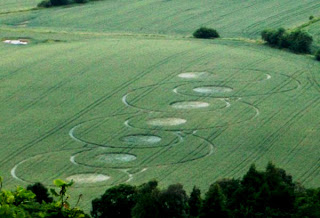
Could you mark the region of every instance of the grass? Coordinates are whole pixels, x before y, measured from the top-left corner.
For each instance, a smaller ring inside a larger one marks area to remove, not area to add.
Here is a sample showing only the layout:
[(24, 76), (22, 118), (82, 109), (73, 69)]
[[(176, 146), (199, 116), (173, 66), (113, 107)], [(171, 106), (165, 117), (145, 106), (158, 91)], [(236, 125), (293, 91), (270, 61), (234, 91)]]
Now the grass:
[(36, 7), (37, 5), (41, 0), (3, 0), (0, 3), (0, 14), (8, 14), (9, 12), (13, 13), (12, 12), (26, 11)]
[[(26, 46), (17, 46), (0, 43), (1, 116), (0, 143), (0, 174), (5, 176), (6, 186), (17, 184), (23, 185), (39, 181), (49, 186), (55, 178), (65, 179), (73, 175), (94, 173), (111, 176), (107, 181), (85, 184), (76, 184), (72, 191), (73, 196), (82, 193), (86, 201), (102, 194), (109, 186), (121, 183), (140, 184), (154, 178), (159, 179), (161, 186), (181, 182), (190, 191), (194, 184), (205, 190), (214, 180), (225, 177), (241, 177), (253, 162), (263, 168), (269, 160), (284, 168), (307, 187), (319, 186), (320, 177), (319, 158), (319, 121), (320, 85), (319, 64), (310, 57), (273, 49), (243, 37), (257, 38), (260, 28), (281, 26), (288, 14), (279, 12), (285, 11), (294, 16), (286, 21), (288, 26), (293, 26), (311, 13), (307, 9), (319, 5), (315, 0), (307, 3), (299, 1), (289, 5), (275, 1), (249, 1), (226, 6), (225, 1), (207, 2), (203, 3), (174, 1), (101, 1), (82, 6), (33, 11), (1, 15), (0, 39), (27, 38), (31, 42)], [(222, 34), (232, 37), (214, 40), (198, 40), (186, 37), (204, 23), (220, 27)], [(193, 109), (176, 109), (171, 104), (187, 101), (197, 101), (209, 103), (208, 107)], [(177, 118), (187, 121), (176, 125), (154, 125), (150, 120)], [(151, 143), (147, 143), (131, 136), (156, 136), (162, 140)], [(180, 73), (206, 72), (195, 78), (180, 78)], [(195, 92), (194, 88), (207, 87), (214, 91), (207, 93)], [(253, 19), (243, 19), (235, 26), (236, 19), (250, 13)], [(147, 19), (151, 8), (157, 8), (151, 19)], [(280, 4), (277, 11), (271, 13), (274, 4)], [(141, 22), (133, 21), (133, 17), (141, 17)], [(216, 9), (218, 14), (209, 13), (209, 9)], [(22, 27), (14, 26), (29, 21)], [(84, 22), (74, 22), (84, 17)], [(167, 14), (160, 14), (167, 8)], [(65, 22), (60, 21), (65, 16)]]

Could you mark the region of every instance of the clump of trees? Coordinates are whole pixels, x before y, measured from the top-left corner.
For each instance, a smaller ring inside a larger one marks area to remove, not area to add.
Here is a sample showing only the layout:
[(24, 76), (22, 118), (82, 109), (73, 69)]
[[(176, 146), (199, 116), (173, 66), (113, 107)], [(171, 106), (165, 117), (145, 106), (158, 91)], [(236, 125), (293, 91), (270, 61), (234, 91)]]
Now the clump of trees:
[(215, 38), (219, 38), (220, 36), (218, 32), (214, 29), (205, 27), (202, 27), (198, 29), (193, 33), (193, 35), (196, 39), (197, 38), (211, 39)]
[(283, 169), (275, 167), (272, 163), (269, 163), (264, 171), (258, 171), (253, 164), (242, 179), (224, 179), (214, 182), (202, 199), (200, 190), (196, 187), (194, 187), (189, 197), (184, 190), (181, 184), (170, 185), (167, 189), (159, 189), (157, 181), (151, 181), (140, 186), (120, 185), (114, 187), (108, 190), (99, 198), (92, 201), (92, 208), (91, 215), (94, 217), (127, 217), (144, 218), (151, 217), (155, 218), (166, 217), (198, 217), (202, 218), (207, 217), (320, 217), (320, 188), (314, 189), (307, 189), (298, 183), (294, 183), (291, 176), (286, 173)]
[(269, 45), (280, 48), (286, 48), (294, 52), (299, 53), (310, 53), (313, 40), (312, 36), (306, 32), (299, 29), (288, 31), (283, 28), (280, 28), (276, 29), (270, 29), (262, 31), (261, 34), (262, 39), (268, 43)]
[(57, 6), (61, 6), (73, 4), (77, 3), (79, 4), (83, 4), (88, 2), (91, 0), (44, 0), (37, 5), (38, 7), (47, 8)]

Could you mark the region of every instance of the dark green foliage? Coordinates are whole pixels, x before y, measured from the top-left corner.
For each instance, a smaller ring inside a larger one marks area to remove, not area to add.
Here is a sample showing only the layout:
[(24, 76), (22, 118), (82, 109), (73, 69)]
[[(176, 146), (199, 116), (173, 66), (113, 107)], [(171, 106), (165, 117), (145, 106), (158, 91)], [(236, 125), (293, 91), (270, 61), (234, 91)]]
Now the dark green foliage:
[(320, 50), (318, 50), (315, 55), (316, 60), (320, 61)]
[(220, 179), (222, 180), (218, 180), (215, 184), (218, 184), (221, 188), (222, 192), (224, 195), (228, 200), (225, 205), (229, 208), (234, 208), (238, 203), (235, 199), (235, 195), (240, 188), (241, 187), (240, 180), (236, 179)]
[(314, 18), (314, 16), (312, 14), (310, 17), (309, 15), (309, 20), (313, 20)]
[(314, 189), (306, 189), (302, 187), (302, 188), (297, 195), (296, 203), (295, 205), (297, 209), (296, 213), (296, 217), (312, 217), (317, 218), (315, 217), (320, 217), (320, 188)]
[[(83, 211), (77, 208), (71, 208), (65, 204), (61, 207), (61, 201), (53, 201), (49, 203), (44, 201), (38, 202), (39, 197), (31, 191), (18, 186), (15, 191), (0, 190), (0, 217), (4, 217), (8, 218), (15, 217), (23, 218), (25, 217), (29, 218), (38, 217), (49, 217), (53, 218), (55, 217), (59, 218), (70, 217), (78, 218), (83, 217), (89, 217)], [(30, 188), (41, 194), (47, 194), (47, 189), (40, 184), (34, 184), (36, 185), (30, 186)]]
[(89, 0), (74, 0), (76, 4), (77, 3), (82, 4), (89, 2)]
[(72, 2), (69, 0), (50, 0), (52, 6), (61, 6), (70, 4)]
[(280, 28), (276, 30), (265, 30), (261, 32), (261, 36), (263, 40), (267, 42), (269, 45), (278, 47), (279, 48), (287, 48), (294, 52), (299, 53), (310, 53), (311, 47), (313, 40), (312, 36), (305, 32), (301, 30), (296, 30), (289, 32), (282, 28)]
[(136, 187), (130, 185), (123, 184), (116, 186), (109, 189), (99, 198), (92, 200), (92, 209), (91, 213), (92, 217), (131, 217), (131, 211), (133, 207), (136, 203), (136, 197), (137, 191)]
[(310, 53), (311, 47), (313, 40), (312, 36), (305, 32), (300, 30), (295, 30), (297, 31), (290, 32), (288, 35), (286, 40), (290, 43), (289, 44), (288, 48), (293, 51), (299, 53)]
[(53, 198), (49, 196), (48, 190), (43, 184), (39, 183), (35, 183), (35, 184), (27, 186), (27, 190), (31, 191), (36, 195), (35, 200), (36, 202), (41, 203), (43, 201), (47, 203), (51, 203), (53, 200)]
[(51, 1), (49, 0), (44, 0), (40, 2), (37, 6), (38, 7), (43, 8), (47, 8), (52, 7)]
[(46, 8), (56, 6), (61, 6), (77, 3), (82, 4), (87, 3), (91, 0), (44, 0), (37, 5), (39, 7)]
[(266, 30), (262, 31), (261, 36), (263, 40), (267, 42), (267, 43), (271, 45), (278, 46), (280, 45), (283, 38), (284, 32), (285, 34), (285, 29), (281, 28), (280, 28), (276, 30)]
[(222, 192), (221, 188), (218, 184), (214, 184), (212, 185), (211, 185), (208, 191), (205, 196), (201, 210), (200, 217), (206, 218), (215, 217), (227, 217), (226, 199)]
[(218, 38), (220, 37), (217, 31), (214, 29), (203, 27), (202, 27), (198, 29), (193, 33), (193, 36), (196, 38), (202, 38), (207, 39)]
[(186, 193), (181, 184), (173, 184), (175, 185), (170, 185), (167, 189), (160, 192), (159, 197), (159, 202), (161, 207), (159, 211), (160, 213), (159, 212), (160, 217), (172, 217), (179, 218), (188, 217), (189, 212), (188, 209), (188, 197)]
[(132, 217), (137, 218), (156, 218), (160, 217), (160, 210), (161, 206), (159, 201), (160, 191), (157, 186), (158, 186), (158, 182), (154, 180), (152, 180), (147, 183), (143, 184), (139, 187), (138, 188), (137, 202), (136, 204), (132, 210)]
[(195, 186), (194, 186), (192, 191), (190, 195), (189, 202), (188, 200), (189, 208), (189, 212), (191, 217), (198, 217), (200, 210), (202, 201), (201, 197), (201, 193), (200, 189)]

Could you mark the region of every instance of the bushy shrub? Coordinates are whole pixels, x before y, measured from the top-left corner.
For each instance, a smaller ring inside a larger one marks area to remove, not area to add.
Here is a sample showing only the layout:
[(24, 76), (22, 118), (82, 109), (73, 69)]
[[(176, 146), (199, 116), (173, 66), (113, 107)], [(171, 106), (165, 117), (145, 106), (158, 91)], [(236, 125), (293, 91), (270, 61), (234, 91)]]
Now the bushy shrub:
[(193, 36), (196, 38), (203, 38), (207, 39), (212, 38), (219, 38), (220, 36), (216, 30), (214, 29), (203, 27), (202, 27), (198, 29), (193, 33)]
[(285, 32), (285, 29), (281, 28), (280, 28), (276, 30), (266, 30), (262, 31), (261, 35), (263, 40), (265, 40), (268, 44), (276, 46), (279, 46), (281, 43), (283, 36)]
[(37, 7), (43, 8), (47, 8), (52, 7), (51, 1), (49, 0), (44, 0), (38, 4)]
[(77, 3), (82, 4), (89, 2), (89, 0), (74, 0), (76, 4)]
[(297, 53), (309, 53), (311, 49), (311, 45), (313, 41), (313, 40), (312, 36), (305, 32), (301, 30), (296, 30), (289, 32), (282, 28), (280, 28), (275, 30), (276, 29), (266, 30), (262, 31), (261, 34), (262, 39), (268, 43), (269, 45), (274, 46), (281, 48), (287, 48)]
[(293, 51), (299, 53), (310, 53), (311, 47), (313, 40), (312, 36), (310, 35), (306, 32), (300, 30), (296, 30), (288, 34), (286, 39), (289, 43), (289, 44), (288, 48)]
[(53, 7), (54, 6), (58, 6), (67, 5), (71, 3), (69, 0), (50, 0), (50, 1)]
[(54, 6), (60, 6), (67, 5), (75, 3), (83, 4), (88, 2), (91, 0), (44, 0), (37, 5), (39, 7), (46, 8)]
[(315, 56), (316, 60), (320, 61), (320, 50), (317, 51)]

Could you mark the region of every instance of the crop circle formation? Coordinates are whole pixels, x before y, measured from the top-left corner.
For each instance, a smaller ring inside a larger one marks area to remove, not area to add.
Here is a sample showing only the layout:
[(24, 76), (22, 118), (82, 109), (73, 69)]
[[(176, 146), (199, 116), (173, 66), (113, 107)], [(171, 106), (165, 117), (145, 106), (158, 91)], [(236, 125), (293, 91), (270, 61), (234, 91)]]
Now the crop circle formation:
[[(145, 113), (138, 113), (130, 116), (126, 115), (107, 117), (99, 117), (80, 123), (72, 128), (69, 133), (70, 137), (80, 143), (91, 146), (90, 149), (84, 149), (72, 154), (70, 160), (72, 165), (104, 170), (115, 170), (128, 175), (128, 182), (133, 178), (134, 174), (128, 173), (128, 169), (144, 167), (143, 172), (150, 167), (180, 164), (201, 159), (213, 154), (215, 149), (213, 144), (207, 140), (199, 137), (194, 133), (198, 130), (225, 127), (240, 124), (256, 118), (260, 112), (258, 108), (238, 98), (256, 95), (266, 95), (272, 93), (281, 93), (299, 88), (299, 82), (291, 77), (276, 73), (253, 70), (245, 70), (231, 69), (221, 74), (222, 69), (218, 70), (179, 73), (171, 82), (151, 85), (134, 89), (124, 95), (121, 100), (125, 106)], [(73, 180), (79, 184), (98, 184), (112, 180), (115, 175), (102, 172), (84, 172), (74, 173), (66, 177), (68, 181)], [(16, 172), (17, 168), (34, 162), (33, 158), (26, 162), (22, 162), (14, 168), (13, 175), (17, 177)], [(184, 135), (183, 132), (193, 130), (192, 134)], [(277, 82), (269, 82), (277, 78)]]

